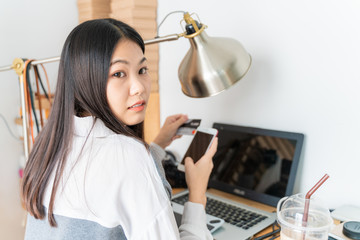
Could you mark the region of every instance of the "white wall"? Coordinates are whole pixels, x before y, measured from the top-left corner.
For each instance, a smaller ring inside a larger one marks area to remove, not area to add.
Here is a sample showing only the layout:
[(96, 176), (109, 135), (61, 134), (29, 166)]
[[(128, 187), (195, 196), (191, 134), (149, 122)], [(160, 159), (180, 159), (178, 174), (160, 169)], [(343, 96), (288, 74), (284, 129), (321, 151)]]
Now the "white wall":
[[(0, 9), (0, 66), (9, 66), (16, 57), (40, 59), (57, 56), (61, 54), (61, 49), (66, 37), (73, 27), (77, 25), (78, 19), (76, 0), (58, 0), (54, 1), (40, 0), (36, 0), (28, 1), (24, 0), (16, 1), (9, 1), (1, 0)], [(22, 142), (12, 137), (8, 131), (2, 119), (0, 119), (0, 236), (1, 239), (23, 239), (24, 230), (23, 223), (25, 214), (20, 205), (19, 190), (19, 177), (18, 172), (20, 159), (23, 154)], [(14, 119), (19, 116), (20, 102), (19, 87), (17, 76), (13, 70), (6, 72), (0, 72), (0, 112), (6, 119), (9, 124), (11, 129), (17, 136), (21, 136), (21, 127), (14, 125)], [(57, 75), (57, 63), (52, 63), (45, 65), (50, 78), (53, 82)]]
[[(204, 24), (208, 25), (207, 33), (211, 36), (231, 37), (240, 41), (252, 56), (253, 64), (247, 76), (233, 87), (217, 96), (203, 99), (191, 99), (182, 94), (177, 75), (177, 68), (189, 45), (186, 39), (160, 44), (160, 91), (161, 117), (162, 123), (167, 115), (178, 113), (188, 113), (190, 118), (201, 118), (203, 126), (210, 127), (213, 122), (220, 122), (304, 133), (306, 137), (297, 179), (295, 192), (306, 192), (327, 172), (331, 178), (316, 192), (316, 196), (321, 197), (332, 209), (346, 203), (360, 205), (359, 177), (360, 161), (360, 96), (359, 92), (360, 80), (360, 2), (356, 0), (301, 0), (296, 1), (280, 0), (237, 0), (221, 0), (176, 1), (158, 0), (158, 22), (170, 11), (181, 10), (197, 13)], [(183, 32), (178, 23), (183, 15), (175, 14), (168, 19), (160, 29), (160, 35)], [(183, 154), (185, 150), (184, 144), (189, 142), (188, 137), (180, 140), (170, 149), (176, 152), (178, 156)]]

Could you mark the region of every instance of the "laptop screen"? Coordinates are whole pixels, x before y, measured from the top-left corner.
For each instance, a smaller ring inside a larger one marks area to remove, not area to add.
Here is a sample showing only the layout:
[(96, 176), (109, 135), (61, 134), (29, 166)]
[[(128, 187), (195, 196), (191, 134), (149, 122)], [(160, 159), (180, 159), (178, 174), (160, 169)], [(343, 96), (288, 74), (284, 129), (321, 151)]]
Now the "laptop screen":
[(213, 171), (209, 183), (209, 187), (234, 194), (259, 202), (269, 205), (275, 206), (282, 197), (291, 195), (293, 190), (304, 134), (264, 129), (216, 123), (212, 126), (218, 130), (218, 149), (213, 159), (214, 165)]

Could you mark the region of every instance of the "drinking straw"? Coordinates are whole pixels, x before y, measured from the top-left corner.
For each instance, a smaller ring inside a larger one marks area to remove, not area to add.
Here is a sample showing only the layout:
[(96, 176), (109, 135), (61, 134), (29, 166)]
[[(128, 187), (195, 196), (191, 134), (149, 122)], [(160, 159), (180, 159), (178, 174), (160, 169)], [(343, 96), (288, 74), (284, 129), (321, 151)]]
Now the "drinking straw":
[(305, 226), (307, 225), (308, 217), (309, 207), (310, 203), (310, 199), (313, 193), (330, 177), (328, 176), (330, 175), (326, 174), (308, 191), (305, 197), (305, 204), (303, 217), (302, 222), (303, 220), (303, 226)]

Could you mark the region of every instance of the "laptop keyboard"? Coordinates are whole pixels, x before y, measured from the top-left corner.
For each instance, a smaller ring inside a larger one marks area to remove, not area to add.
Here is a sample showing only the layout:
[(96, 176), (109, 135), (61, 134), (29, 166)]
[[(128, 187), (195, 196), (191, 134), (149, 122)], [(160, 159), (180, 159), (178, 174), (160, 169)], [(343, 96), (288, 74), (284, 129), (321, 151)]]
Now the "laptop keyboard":
[[(268, 217), (245, 209), (216, 200), (212, 198), (207, 197), (207, 204), (205, 210), (207, 214), (223, 219), (226, 222), (246, 230), (254, 226), (258, 223), (262, 221)], [(186, 194), (173, 199), (172, 201), (177, 203), (183, 206), (188, 200), (188, 194)]]

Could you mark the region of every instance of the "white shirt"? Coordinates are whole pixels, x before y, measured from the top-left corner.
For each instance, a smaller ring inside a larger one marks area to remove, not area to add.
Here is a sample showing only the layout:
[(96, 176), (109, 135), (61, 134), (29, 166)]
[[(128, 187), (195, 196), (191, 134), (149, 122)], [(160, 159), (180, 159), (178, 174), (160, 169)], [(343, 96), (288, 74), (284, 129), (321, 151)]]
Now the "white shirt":
[[(59, 225), (56, 231), (47, 224), (37, 224), (37, 221), (48, 221), (46, 220), (39, 220), (29, 217), (26, 235), (26, 239), (40, 239), (39, 234), (49, 235), (53, 239), (64, 239), (65, 233), (73, 239), (75, 235), (81, 233), (80, 239), (85, 237), (92, 238), (97, 235), (104, 239), (213, 239), (206, 227), (205, 212), (202, 205), (190, 202), (186, 203), (180, 233), (175, 220), (170, 202), (153, 158), (142, 143), (133, 138), (115, 133), (108, 129), (101, 120), (97, 119), (93, 125), (94, 117), (75, 118), (74, 135), (71, 150), (69, 154), (56, 196), (53, 212)], [(44, 206), (48, 208), (53, 184), (48, 185), (44, 198)], [(38, 236), (32, 238), (33, 233)], [(54, 182), (52, 177), (49, 183)], [(57, 233), (60, 238), (55, 238)]]

